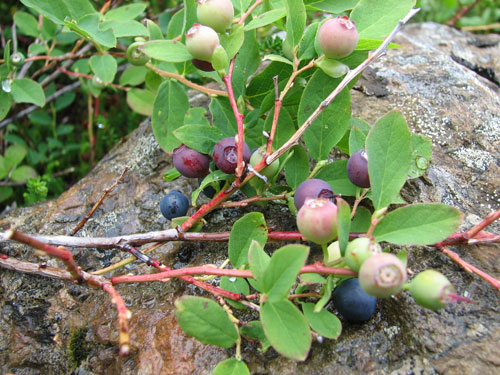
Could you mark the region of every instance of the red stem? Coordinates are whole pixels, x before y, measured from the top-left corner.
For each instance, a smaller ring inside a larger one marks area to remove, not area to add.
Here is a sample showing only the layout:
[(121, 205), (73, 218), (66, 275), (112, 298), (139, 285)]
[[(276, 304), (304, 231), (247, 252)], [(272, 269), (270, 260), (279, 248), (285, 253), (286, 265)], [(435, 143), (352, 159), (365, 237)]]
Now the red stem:
[(500, 218), (500, 210), (496, 210), (498, 211), (493, 212), (486, 216), (487, 217), (478, 224), (465, 233), (464, 237), (468, 239), (473, 238), (474, 238), (484, 229), (488, 226), (495, 221)]
[(119, 330), (119, 336), (120, 356), (125, 356), (129, 354), (130, 350), (130, 341), (129, 328), (128, 323), (131, 316), (131, 312), (127, 308), (121, 296), (115, 289), (110, 282), (103, 284), (102, 289), (111, 295), (112, 303), (116, 305), (117, 310), (118, 314)]
[(230, 62), (228, 74), (222, 78), (226, 86), (229, 100), (234, 114), (236, 119), (237, 124), (238, 134), (236, 141), (237, 149), (237, 165), (235, 173), (236, 175), (236, 185), (239, 186), (244, 169), (245, 165), (243, 159), (243, 149), (244, 137), (243, 120), (244, 116), (240, 113), (236, 101), (232, 85), (232, 79), (234, 67), (235, 56)]
[(278, 76), (274, 76), (273, 81), (275, 88), (275, 106), (271, 130), (267, 144), (266, 156), (269, 156), (272, 152), (272, 147), (275, 136), (278, 121), (281, 107), (282, 107), (282, 101), (280, 100), (278, 84)]

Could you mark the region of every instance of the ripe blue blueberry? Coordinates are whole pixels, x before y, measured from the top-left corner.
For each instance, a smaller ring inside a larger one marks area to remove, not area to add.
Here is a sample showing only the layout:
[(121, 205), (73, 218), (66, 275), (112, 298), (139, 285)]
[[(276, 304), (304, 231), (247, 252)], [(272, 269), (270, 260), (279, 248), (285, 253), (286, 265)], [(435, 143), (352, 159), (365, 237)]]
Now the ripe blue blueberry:
[(372, 317), (375, 312), (377, 298), (367, 294), (362, 288), (358, 278), (353, 278), (343, 282), (343, 283), (334, 290), (333, 295), (333, 303), (338, 312), (348, 321), (354, 323), (367, 321)]
[(165, 218), (170, 220), (177, 217), (186, 216), (189, 206), (189, 202), (187, 198), (183, 194), (176, 190), (173, 190), (162, 198), (160, 204), (160, 209)]

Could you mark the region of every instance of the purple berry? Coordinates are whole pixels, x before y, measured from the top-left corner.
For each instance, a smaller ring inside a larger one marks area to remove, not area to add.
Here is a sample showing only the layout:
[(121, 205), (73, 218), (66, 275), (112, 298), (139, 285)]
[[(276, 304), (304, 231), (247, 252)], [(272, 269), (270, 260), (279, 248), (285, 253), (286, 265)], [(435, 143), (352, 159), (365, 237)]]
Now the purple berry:
[(347, 16), (339, 17), (327, 20), (320, 28), (317, 35), (318, 41), (320, 48), (326, 57), (335, 59), (347, 56), (353, 52), (357, 45), (359, 36), (354, 21), (351, 21)]
[(198, 24), (194, 24), (186, 33), (186, 46), (190, 54), (196, 59), (206, 61), (210, 61), (211, 57), (216, 47), (220, 44), (218, 35), (212, 28)]
[(329, 200), (324, 198), (316, 198), (314, 199), (308, 198), (302, 206), (297, 215), (297, 225), (300, 232), (307, 240), (320, 244), (325, 244), (337, 237), (337, 228), (338, 224), (337, 217), (337, 206)]
[(210, 62), (196, 59), (192, 59), (191, 61), (195, 67), (201, 70), (207, 72), (211, 72), (215, 70)]
[(406, 281), (406, 269), (401, 260), (394, 255), (389, 253), (380, 253), (371, 256), (362, 264), (359, 273), (359, 277), (360, 283), (365, 292), (373, 296), (380, 298), (387, 298), (398, 293), (402, 289), (403, 285)]
[(366, 237), (361, 237), (353, 240), (348, 244), (345, 253), (344, 257), (344, 261), (346, 265), (354, 271), (358, 272), (361, 266), (370, 256), (381, 253), (382, 251), (380, 246), (377, 242), (373, 241)]
[(448, 279), (444, 275), (437, 271), (429, 269), (418, 274), (410, 283), (409, 291), (417, 304), (426, 308), (436, 311), (442, 308), (453, 300), (450, 296), (450, 294), (455, 294), (454, 288)]
[(297, 210), (300, 210), (306, 199), (307, 198), (325, 198), (333, 201), (334, 195), (333, 191), (330, 185), (324, 181), (319, 179), (310, 179), (301, 183), (297, 188), (294, 197), (294, 203)]
[(198, 21), (202, 24), (212, 28), (219, 33), (223, 33), (232, 23), (234, 16), (234, 8), (232, 2), (229, 0), (198, 0), (197, 15)]
[(189, 206), (189, 202), (187, 198), (183, 194), (176, 190), (173, 190), (162, 198), (160, 202), (160, 210), (164, 217), (170, 220), (177, 217), (186, 216)]
[[(214, 147), (213, 152), (213, 158), (214, 162), (218, 169), (227, 174), (234, 174), (237, 166), (237, 149), (234, 137), (229, 137), (223, 139), (217, 143)], [(248, 146), (244, 141), (243, 146), (243, 159), (247, 164), (250, 159), (251, 152)]]
[(333, 303), (336, 309), (347, 321), (355, 323), (369, 320), (373, 315), (375, 313), (377, 298), (366, 293), (361, 286), (358, 278), (353, 278), (345, 281), (337, 287), (335, 289), (333, 293)]
[(183, 176), (193, 178), (205, 177), (209, 172), (209, 157), (194, 150), (184, 145), (182, 145), (174, 149), (173, 156), (173, 162), (174, 166)]
[(359, 187), (366, 188), (370, 188), (370, 181), (368, 171), (368, 160), (366, 152), (363, 150), (358, 150), (350, 156), (346, 167), (349, 180), (355, 185)]

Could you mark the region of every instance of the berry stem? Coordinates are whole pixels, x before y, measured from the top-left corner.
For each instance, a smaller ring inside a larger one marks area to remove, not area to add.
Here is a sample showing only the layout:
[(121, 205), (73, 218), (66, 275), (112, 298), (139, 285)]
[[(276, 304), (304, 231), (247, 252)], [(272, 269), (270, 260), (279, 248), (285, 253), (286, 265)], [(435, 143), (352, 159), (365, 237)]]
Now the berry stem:
[(248, 16), (261, 4), (262, 4), (263, 0), (256, 0), (252, 6), (238, 19), (233, 21), (236, 22), (239, 24), (244, 24), (245, 21)]
[(235, 171), (236, 177), (235, 183), (238, 188), (241, 182), (241, 178), (244, 170), (245, 164), (243, 160), (243, 151), (244, 135), (243, 120), (244, 116), (239, 112), (232, 85), (232, 81), (234, 66), (235, 56), (231, 60), (228, 71), (228, 74), (222, 78), (223, 82), (225, 83), (228, 95), (229, 100), (234, 114), (236, 119), (238, 132), (236, 141), (237, 149), (237, 166)]
[(237, 207), (242, 207), (246, 206), (250, 203), (255, 202), (269, 201), (276, 200), (285, 200), (286, 198), (286, 194), (288, 193), (281, 193), (283, 194), (273, 196), (265, 197), (256, 196), (241, 201), (235, 202), (227, 202), (223, 203), (219, 206), (220, 208)]

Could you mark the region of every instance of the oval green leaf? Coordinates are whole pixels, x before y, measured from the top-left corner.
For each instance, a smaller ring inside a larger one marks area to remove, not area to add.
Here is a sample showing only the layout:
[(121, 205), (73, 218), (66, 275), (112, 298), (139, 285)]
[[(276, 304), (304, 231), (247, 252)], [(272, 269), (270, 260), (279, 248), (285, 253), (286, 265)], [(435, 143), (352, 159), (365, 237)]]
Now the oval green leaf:
[(254, 212), (247, 214), (235, 222), (230, 233), (228, 248), (229, 246), (228, 255), (231, 262), (236, 269), (248, 264), (248, 253), (251, 243), (255, 240), (262, 246), (264, 246), (267, 240), (268, 229), (263, 214), (258, 212)]
[(278, 9), (274, 9), (267, 12), (261, 14), (253, 19), (245, 26), (244, 30), (246, 31), (250, 30), (270, 24), (286, 16), (286, 11), (283, 7)]
[(33, 80), (24, 78), (13, 80), (11, 87), (11, 93), (15, 102), (20, 103), (29, 103), (34, 104), (38, 106), (43, 107), (45, 103), (45, 94), (41, 85), (37, 82)]
[(304, 181), (306, 180), (309, 174), (309, 159), (307, 153), (301, 145), (296, 145), (292, 150), (293, 153), (285, 165), (285, 177), (287, 182), (289, 186), (295, 189)]
[(459, 210), (450, 206), (438, 203), (431, 204), (418, 204), (410, 205), (396, 209), (385, 216), (377, 225), (373, 234), (377, 241), (385, 241), (401, 245), (407, 245), (411, 244), (420, 245), (429, 245), (443, 240), (456, 231), (462, 221), (463, 215)]
[(177, 129), (173, 132), (174, 136), (182, 143), (186, 145), (186, 146), (204, 154), (211, 154), (216, 143), (220, 141), (225, 136), (216, 126), (192, 124), (193, 125), (184, 125)]
[(302, 309), (305, 317), (309, 323), (312, 329), (322, 336), (328, 338), (332, 339), (336, 339), (341, 335), (342, 325), (339, 319), (335, 315), (328, 311), (323, 309), (318, 312), (314, 312), (315, 304), (313, 303), (302, 303)]
[(289, 358), (302, 361), (306, 359), (311, 345), (311, 335), (308, 323), (304, 317), (294, 304), (287, 300), (276, 302), (266, 302), (261, 306), (260, 317), (265, 335), (277, 352)]
[(133, 111), (146, 116), (151, 116), (153, 112), (153, 104), (155, 99), (155, 95), (152, 91), (143, 89), (133, 89), (127, 91), (126, 99), (127, 103)]
[(180, 327), (189, 335), (194, 337), (199, 341), (205, 344), (215, 345), (226, 348), (232, 347), (238, 338), (238, 333), (235, 327), (222, 307), (215, 302), (207, 298), (191, 296), (184, 296), (175, 301), (176, 311), (176, 316)]
[(144, 43), (141, 49), (144, 53), (150, 57), (161, 61), (174, 62), (182, 62), (187, 61), (192, 59), (191, 55), (188, 51), (185, 45), (180, 42), (176, 42), (169, 40), (156, 40)]
[(235, 358), (230, 358), (223, 361), (218, 364), (214, 370), (212, 374), (215, 375), (250, 375), (248, 368), (244, 362), (240, 361)]
[(115, 76), (117, 71), (117, 63), (114, 57), (108, 54), (104, 55), (95, 55), (90, 58), (89, 63), (92, 70), (104, 83), (109, 83), (113, 82)]
[(398, 111), (392, 111), (377, 121), (368, 134), (366, 141), (366, 150), (368, 158), (368, 167), (373, 197), (372, 201), (376, 210), (388, 206), (398, 194), (401, 188), (406, 181), (410, 164), (411, 150), (411, 136), (404, 117)]
[(353, 196), (356, 194), (357, 188), (348, 178), (346, 169), (347, 165), (347, 160), (338, 160), (340, 161), (335, 161), (329, 164), (325, 167), (321, 169), (315, 177), (323, 180), (330, 184), (335, 194), (339, 194), (347, 196)]

